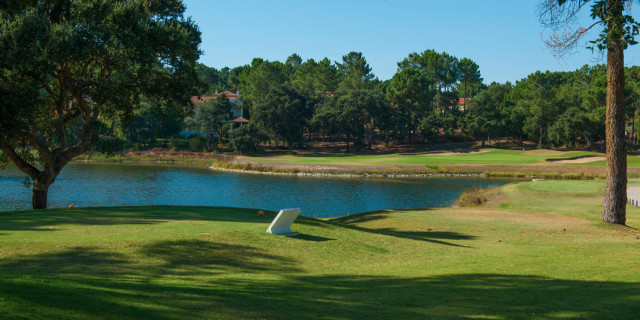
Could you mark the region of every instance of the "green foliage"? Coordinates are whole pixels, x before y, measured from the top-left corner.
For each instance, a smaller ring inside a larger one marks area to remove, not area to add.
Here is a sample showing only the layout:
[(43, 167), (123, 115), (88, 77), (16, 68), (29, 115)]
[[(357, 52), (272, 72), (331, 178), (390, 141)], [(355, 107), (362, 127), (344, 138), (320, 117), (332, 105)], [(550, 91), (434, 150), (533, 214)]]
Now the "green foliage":
[(242, 154), (253, 153), (257, 152), (257, 144), (267, 139), (265, 136), (254, 123), (250, 123), (242, 126), (234, 130), (231, 135), (231, 143), (235, 151), (236, 152)]
[(205, 146), (205, 139), (200, 136), (196, 135), (189, 138), (188, 144), (189, 146), (189, 150), (193, 152), (202, 152)]
[(424, 117), (427, 112), (432, 111), (431, 107), (435, 94), (435, 90), (432, 90), (432, 80), (423, 72), (416, 68), (411, 67), (403, 69), (396, 73), (392, 79), (391, 84), (387, 93), (387, 97), (393, 107), (400, 112), (406, 113), (418, 118)]
[[(139, 108), (135, 111), (135, 115), (132, 122), (125, 124), (121, 124), (122, 135), (124, 139), (130, 143), (142, 146), (151, 147), (155, 146), (156, 140), (175, 136), (179, 133), (182, 127), (184, 115), (172, 108), (162, 110), (162, 107), (152, 101), (147, 101), (141, 103)], [(111, 126), (115, 121), (112, 121)]]
[(367, 89), (374, 77), (370, 70), (372, 70), (361, 52), (353, 52), (353, 51), (342, 57), (342, 63), (335, 63), (342, 77), (337, 90), (344, 93), (354, 90), (358, 90)]
[(475, 136), (484, 142), (487, 136), (492, 136), (497, 137), (504, 133), (507, 109), (507, 96), (512, 87), (510, 83), (504, 84), (492, 83), (487, 89), (480, 92), (475, 98), (470, 101), (468, 106), (469, 116), (469, 127), (473, 132)]
[(313, 113), (312, 104), (308, 97), (298, 92), (289, 85), (283, 85), (270, 91), (254, 105), (251, 111), (253, 119), (259, 129), (271, 137), (285, 142), (289, 149), (301, 144), (303, 140), (302, 130), (307, 124)]
[(238, 75), (239, 85), (243, 93), (244, 99), (252, 103), (258, 103), (269, 94), (274, 93), (272, 92), (286, 83), (288, 79), (287, 77), (286, 66), (281, 62), (277, 61), (271, 62), (257, 58), (255, 58), (252, 62), (250, 66), (245, 66)]
[(481, 89), (482, 79), (479, 69), (479, 67), (475, 62), (468, 58), (464, 58), (458, 61), (457, 66), (459, 77), (460, 83), (458, 87), (459, 93), (462, 93), (461, 97), (466, 98), (475, 96), (479, 91)]
[[(632, 1), (628, 0), (608, 1), (601, 0), (595, 1), (591, 9), (591, 18), (597, 21), (601, 21), (604, 25), (604, 30), (598, 35), (600, 36), (596, 39), (589, 42), (594, 45), (591, 49), (597, 48), (601, 50), (609, 49), (612, 44), (612, 40), (616, 42), (621, 41), (623, 49), (627, 49), (628, 45), (634, 45), (638, 43), (635, 38), (640, 32), (640, 23), (636, 22), (631, 14), (618, 14), (617, 12), (622, 13), (624, 10), (632, 5)], [(565, 1), (567, 0), (562, 0), (561, 3)]]
[[(183, 115), (191, 94), (200, 85), (195, 70), (195, 62), (199, 56), (200, 33), (192, 20), (183, 17), (185, 9), (181, 1), (157, 1), (137, 0), (131, 1), (66, 0), (62, 1), (27, 1), (18, 9), (12, 6), (0, 8), (0, 88), (3, 98), (0, 104), (0, 149), (24, 172), (34, 180), (34, 189), (40, 196), (33, 206), (46, 207), (46, 192), (64, 166), (75, 157), (95, 147), (104, 119), (126, 124), (134, 119), (142, 101), (152, 101), (162, 110), (172, 109)], [(25, 156), (34, 150), (40, 155), (34, 159)]]
[(331, 63), (329, 59), (325, 58), (317, 63), (314, 59), (310, 59), (300, 65), (291, 75), (289, 79), (292, 85), (299, 90), (314, 96), (335, 92), (340, 78), (337, 67)]
[(202, 83), (207, 85), (199, 88), (199, 92), (195, 93), (195, 95), (211, 95), (217, 90), (223, 91), (224, 90), (233, 90), (237, 88), (233, 86), (230, 86), (229, 81), (231, 71), (227, 66), (219, 70), (215, 68), (209, 67), (200, 63), (196, 63), (196, 69), (198, 76)]
[[(398, 63), (398, 71), (391, 80), (383, 82), (376, 79), (362, 53), (351, 52), (343, 57), (342, 61), (334, 64), (326, 58), (317, 62), (311, 58), (305, 61), (298, 54), (292, 54), (284, 63), (256, 58), (251, 64), (230, 70), (227, 80), (240, 84), (244, 91), (243, 100), (246, 110), (253, 111), (255, 103), (260, 103), (279, 86), (288, 85), (310, 102), (313, 112), (287, 120), (311, 134), (329, 135), (331, 139), (344, 139), (348, 144), (369, 145), (391, 140), (397, 143), (427, 142), (463, 141), (473, 138), (480, 140), (509, 138), (513, 141), (531, 140), (539, 142), (539, 146), (571, 146), (586, 145), (591, 148), (604, 138), (604, 122), (606, 87), (606, 67), (601, 65), (583, 67), (572, 72), (536, 72), (512, 85), (512, 83), (483, 85), (478, 64), (468, 58), (459, 59), (445, 52), (427, 50), (421, 53), (413, 53)], [(626, 103), (629, 116), (633, 115), (640, 97), (640, 70), (630, 74), (628, 69)], [(285, 140), (270, 133), (275, 140)], [(209, 79), (218, 79), (216, 72)], [(299, 134), (295, 145), (302, 141)], [(207, 80), (211, 83), (224, 80)], [(458, 97), (468, 97), (463, 102)]]
[(229, 114), (234, 104), (229, 100), (224, 93), (219, 95), (216, 99), (210, 99), (199, 103), (195, 106), (193, 115), (184, 119), (184, 127), (188, 130), (199, 132), (205, 135), (206, 139), (206, 145), (207, 151), (211, 151), (210, 138), (213, 133), (216, 132), (221, 142), (222, 133), (229, 131), (224, 129), (229, 119)]

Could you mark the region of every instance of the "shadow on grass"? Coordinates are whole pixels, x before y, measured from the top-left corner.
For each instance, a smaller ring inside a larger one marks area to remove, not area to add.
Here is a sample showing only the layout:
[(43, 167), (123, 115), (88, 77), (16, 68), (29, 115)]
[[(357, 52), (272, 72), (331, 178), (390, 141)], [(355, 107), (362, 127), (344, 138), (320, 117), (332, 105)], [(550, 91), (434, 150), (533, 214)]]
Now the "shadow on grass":
[[(208, 318), (241, 319), (326, 319), (330, 318), (351, 319), (534, 319), (540, 318), (593, 319), (637, 319), (640, 315), (638, 309), (638, 284), (626, 282), (566, 280), (524, 275), (480, 274), (461, 274), (426, 277), (393, 277), (338, 275), (309, 276), (285, 271), (264, 272), (253, 276), (237, 273), (212, 275), (207, 271), (208, 265), (196, 264), (190, 277), (159, 275), (149, 277), (151, 266), (129, 268), (120, 275), (79, 272), (54, 274), (10, 273), (4, 267), (0, 267), (0, 318), (93, 319), (185, 319)], [(256, 266), (249, 262), (240, 269), (248, 270)], [(39, 261), (46, 270), (47, 258)]]
[[(150, 206), (140, 207), (115, 207), (93, 208), (70, 210), (62, 209), (40, 210), (0, 213), (0, 231), (56, 231), (55, 226), (66, 225), (102, 225), (153, 224), (162, 223), (168, 220), (226, 221), (233, 222), (267, 222), (264, 218), (258, 216), (255, 209), (218, 207)], [(273, 212), (266, 212), (266, 217), (275, 216)]]
[(298, 235), (290, 237), (290, 238), (300, 240), (316, 242), (323, 242), (336, 240), (337, 239), (323, 237), (310, 235), (306, 234), (298, 234)]
[[(73, 274), (100, 275), (126, 275), (137, 274), (141, 276), (145, 274), (151, 277), (171, 275), (176, 276), (218, 274), (235, 272), (248, 273), (281, 271), (286, 272), (297, 271), (296, 263), (291, 259), (269, 254), (260, 248), (193, 239), (167, 240), (158, 241), (132, 248), (132, 253), (142, 261), (136, 261), (126, 254), (113, 252), (95, 247), (74, 247), (60, 252), (26, 256), (9, 259), (0, 263), (0, 272), (11, 272), (27, 274), (48, 275)], [(150, 264), (154, 267), (147, 269)]]
[[(369, 228), (357, 225), (360, 224), (382, 221), (389, 218), (388, 215), (396, 210), (381, 210), (378, 211), (353, 215), (330, 220), (330, 222), (341, 227), (354, 230), (381, 235), (389, 236), (419, 241), (424, 241), (439, 244), (458, 247), (469, 247), (448, 242), (441, 240), (472, 240), (476, 238), (475, 236), (467, 235), (455, 232), (445, 231), (432, 231), (400, 230), (396, 228), (380, 228), (382, 227)], [(425, 208), (423, 209), (417, 208), (415, 209), (404, 209), (401, 211), (427, 211), (432, 209)]]

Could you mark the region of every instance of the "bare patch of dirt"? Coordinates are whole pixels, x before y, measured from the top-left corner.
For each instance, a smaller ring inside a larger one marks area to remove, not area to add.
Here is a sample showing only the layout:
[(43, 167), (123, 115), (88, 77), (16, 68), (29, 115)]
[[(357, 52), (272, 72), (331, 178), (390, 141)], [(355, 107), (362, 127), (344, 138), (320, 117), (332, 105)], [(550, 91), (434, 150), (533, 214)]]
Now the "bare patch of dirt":
[(501, 204), (508, 201), (508, 197), (503, 193), (499, 187), (494, 187), (496, 188), (492, 188), (487, 191), (488, 196), (487, 197), (487, 202), (483, 205), (484, 207), (493, 208), (499, 207)]

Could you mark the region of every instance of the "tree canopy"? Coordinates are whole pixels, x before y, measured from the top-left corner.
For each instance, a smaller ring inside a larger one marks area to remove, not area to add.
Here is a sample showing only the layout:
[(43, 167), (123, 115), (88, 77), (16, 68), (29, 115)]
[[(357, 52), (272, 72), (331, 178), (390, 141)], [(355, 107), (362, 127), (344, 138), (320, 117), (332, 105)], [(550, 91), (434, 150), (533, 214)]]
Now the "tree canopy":
[(194, 90), (200, 85), (195, 70), (195, 63), (199, 56), (200, 33), (192, 20), (183, 17), (185, 9), (180, 0), (155, 1), (139, 0), (128, 1), (70, 0), (46, 1), (26, 1), (20, 5), (1, 8), (0, 17), (4, 22), (0, 26), (0, 88), (4, 97), (0, 103), (1, 116), (0, 145), (3, 153), (33, 180), (33, 208), (46, 208), (48, 187), (69, 161), (92, 147), (96, 140), (101, 122), (119, 119), (125, 122), (134, 118), (134, 112), (144, 99), (164, 102), (153, 104), (159, 108), (184, 109)]

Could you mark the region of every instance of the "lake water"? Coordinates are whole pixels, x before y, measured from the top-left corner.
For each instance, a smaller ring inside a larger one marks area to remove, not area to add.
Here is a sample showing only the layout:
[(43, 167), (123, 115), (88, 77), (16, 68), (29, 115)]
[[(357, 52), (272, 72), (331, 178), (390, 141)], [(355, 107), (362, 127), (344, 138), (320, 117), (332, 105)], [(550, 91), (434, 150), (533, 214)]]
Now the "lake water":
[[(66, 207), (72, 203), (77, 207), (102, 206), (178, 205), (183, 206), (223, 206), (275, 210), (298, 207), (302, 209), (302, 214), (311, 217), (336, 217), (383, 209), (417, 208), (450, 206), (464, 192), (476, 186), (486, 187), (504, 184), (507, 180), (477, 178), (362, 178), (275, 176), (219, 172), (197, 167), (141, 164), (73, 163), (66, 166), (49, 190), (49, 208)], [(24, 174), (13, 167), (0, 172), (0, 211), (31, 209), (31, 190), (23, 187)]]

